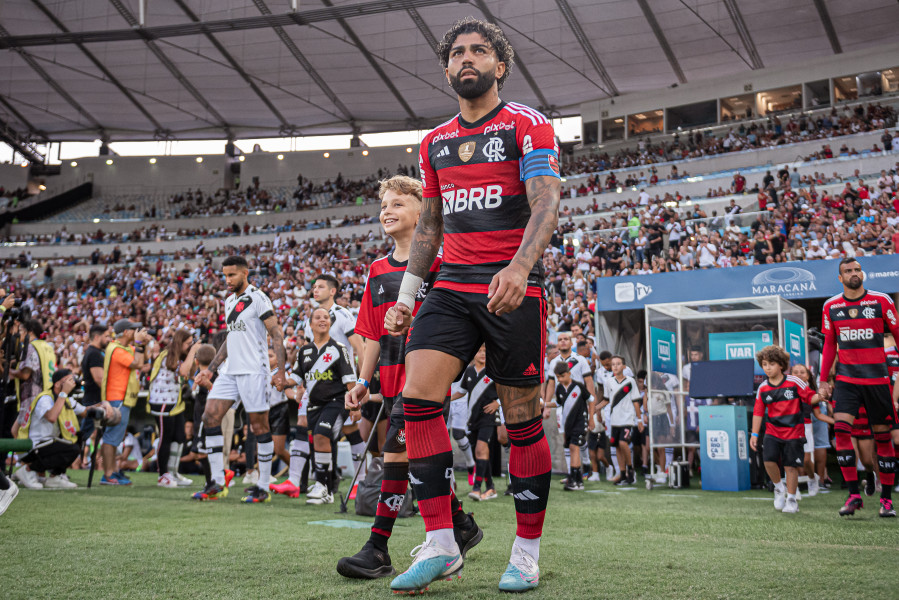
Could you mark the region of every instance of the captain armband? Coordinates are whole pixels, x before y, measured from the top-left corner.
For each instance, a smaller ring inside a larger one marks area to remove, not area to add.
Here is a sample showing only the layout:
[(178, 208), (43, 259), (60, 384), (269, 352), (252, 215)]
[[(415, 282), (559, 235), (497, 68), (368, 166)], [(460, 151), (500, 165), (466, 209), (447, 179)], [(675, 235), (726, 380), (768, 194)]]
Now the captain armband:
[(551, 149), (536, 149), (523, 156), (520, 160), (520, 168), (521, 180), (525, 181), (531, 178), (539, 176), (547, 176), (560, 178), (560, 171), (558, 157), (557, 153)]

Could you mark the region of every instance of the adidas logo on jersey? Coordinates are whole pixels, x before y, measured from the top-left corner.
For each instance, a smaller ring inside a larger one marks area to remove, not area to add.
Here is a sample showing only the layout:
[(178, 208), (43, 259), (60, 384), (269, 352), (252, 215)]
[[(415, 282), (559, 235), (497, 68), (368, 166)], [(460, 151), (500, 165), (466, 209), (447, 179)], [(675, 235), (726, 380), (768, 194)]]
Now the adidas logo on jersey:
[(385, 291), (382, 284), (381, 286), (380, 284), (378, 292), (380, 294), (384, 294)]
[(448, 146), (444, 146), (442, 150), (436, 155), (436, 158), (444, 157), (450, 155), (449, 147)]
[(835, 315), (838, 317), (843, 317), (845, 316), (845, 312), (841, 310)]
[(529, 500), (539, 500), (539, 497), (529, 490), (525, 490), (513, 495), (514, 499), (526, 501)]

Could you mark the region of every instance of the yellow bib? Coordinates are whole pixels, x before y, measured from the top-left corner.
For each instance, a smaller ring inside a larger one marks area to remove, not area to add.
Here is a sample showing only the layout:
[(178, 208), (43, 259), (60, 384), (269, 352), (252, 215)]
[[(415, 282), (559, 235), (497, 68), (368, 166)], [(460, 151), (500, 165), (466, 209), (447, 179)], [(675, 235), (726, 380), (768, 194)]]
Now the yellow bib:
[[(41, 391), (49, 391), (52, 387), (52, 376), (56, 369), (56, 356), (53, 348), (47, 341), (36, 339), (30, 343), (35, 349), (38, 355), (42, 378), (41, 387)], [(15, 384), (16, 395), (19, 402), (21, 401), (20, 388), (20, 380), (16, 379)]]
[(153, 383), (162, 368), (168, 353), (167, 349), (161, 352), (154, 362), (151, 371), (149, 380), (150, 382), (150, 394), (147, 399), (147, 409), (148, 413), (157, 414), (161, 414), (164, 416), (174, 416), (182, 413), (185, 409), (185, 404), (182, 398), (182, 394), (181, 377), (175, 372), (176, 385), (178, 385), (178, 398), (176, 404), (162, 413), (151, 405)]
[[(61, 438), (72, 443), (76, 443), (79, 426), (78, 420), (73, 409), (70, 404), (71, 400), (67, 398), (59, 415), (55, 424), (59, 432)], [(45, 396), (49, 396), (51, 400), (55, 402), (52, 391), (44, 391), (33, 400), (29, 409), (24, 416), (25, 424), (19, 428), (17, 435), (17, 439), (28, 439), (29, 435), (30, 425), (32, 421), (31, 417), (38, 401)]]
[[(114, 341), (107, 346), (105, 351), (104, 364), (104, 373), (101, 388), (101, 400), (106, 401), (107, 385), (108, 376), (112, 355), (115, 349), (122, 349), (134, 357), (135, 352), (133, 348), (124, 346)], [(132, 409), (136, 404), (140, 387), (138, 376), (138, 370), (131, 370), (128, 381), (123, 405)]]

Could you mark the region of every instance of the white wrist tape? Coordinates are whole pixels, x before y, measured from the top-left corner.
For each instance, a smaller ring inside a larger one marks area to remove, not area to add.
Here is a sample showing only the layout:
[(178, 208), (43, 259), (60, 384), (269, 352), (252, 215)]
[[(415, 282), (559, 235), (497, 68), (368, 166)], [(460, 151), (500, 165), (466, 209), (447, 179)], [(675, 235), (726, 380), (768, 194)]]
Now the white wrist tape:
[(414, 275), (407, 270), (404, 274), (397, 299), (397, 303), (401, 303), (405, 305), (412, 311), (415, 306), (415, 298), (419, 291), (423, 282), (422, 278)]

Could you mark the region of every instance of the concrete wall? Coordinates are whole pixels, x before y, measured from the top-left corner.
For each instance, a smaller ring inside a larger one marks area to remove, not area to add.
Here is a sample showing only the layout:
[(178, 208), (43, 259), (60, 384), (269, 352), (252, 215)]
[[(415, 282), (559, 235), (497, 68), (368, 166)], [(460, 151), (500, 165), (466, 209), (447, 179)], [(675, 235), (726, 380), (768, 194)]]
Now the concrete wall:
[[(677, 106), (708, 100), (746, 94), (745, 86), (751, 86), (749, 90), (753, 93), (809, 82), (899, 66), (899, 44), (884, 44), (880, 48), (828, 56), (796, 66), (755, 70), (731, 76), (688, 83), (672, 88), (623, 95), (582, 104), (580, 111), (584, 122), (624, 116), (628, 114)], [(600, 116), (607, 110), (607, 116)]]
[[(207, 252), (232, 246), (255, 245), (264, 241), (270, 242), (276, 237), (275, 233), (247, 235), (200, 239), (188, 239), (167, 241), (135, 242), (116, 244), (99, 244), (73, 245), (67, 244), (32, 246), (0, 245), (0, 258), (17, 257), (24, 249), (30, 251), (35, 259), (56, 259), (73, 257), (78, 258), (89, 257), (96, 247), (103, 255), (111, 252), (115, 245), (119, 245), (124, 254), (129, 247), (135, 252), (137, 247), (141, 247), (145, 254), (172, 254), (179, 250), (193, 252), (202, 241)], [(380, 224), (368, 224), (351, 226), (334, 229), (323, 229), (282, 233), (281, 237), (286, 240), (292, 238), (301, 241), (307, 239), (320, 239), (330, 236), (338, 236), (345, 239), (355, 236), (367, 236), (371, 231), (380, 238), (383, 234)]]
[[(393, 173), (400, 163), (406, 167), (418, 165), (418, 143), (407, 146), (368, 148), (356, 148), (324, 151), (282, 152), (283, 160), (277, 160), (278, 153), (261, 153), (247, 154), (241, 168), (241, 177), (242, 185), (248, 185), (254, 176), (258, 176), (262, 187), (296, 186), (298, 173), (315, 182), (321, 182), (327, 179), (334, 179), (340, 172), (345, 179), (354, 180), (364, 179), (376, 173), (381, 168)], [(366, 157), (362, 152), (369, 152)], [(323, 155), (329, 153), (328, 159)]]
[[(718, 176), (688, 178), (645, 188), (653, 196), (677, 192), (691, 197), (710, 217), (714, 209), (722, 216), (732, 197), (745, 209), (756, 202), (752, 195), (705, 198), (708, 188), (729, 187), (733, 177), (729, 174)], [(796, 167), (800, 175), (810, 175), (817, 171), (829, 174), (836, 172), (843, 176), (850, 176), (857, 169), (864, 175), (893, 167), (899, 159), (899, 148), (891, 153), (861, 158), (838, 158), (826, 161), (816, 161)], [(242, 226), (245, 221), (253, 225), (270, 224), (282, 224), (291, 219), (310, 218), (307, 211), (302, 213), (285, 213), (243, 217), (218, 217), (207, 219), (188, 219), (165, 222), (170, 231), (182, 227), (212, 226), (217, 227), (228, 226), (235, 222)], [(44, 245), (28, 247), (35, 258), (87, 257), (96, 246), (103, 253), (107, 253), (113, 248), (111, 244), (81, 245)], [(353, 234), (365, 236), (371, 231), (380, 236), (383, 231), (378, 223), (336, 228), (320, 229), (282, 234), (299, 240), (325, 237), (331, 235), (350, 238)], [(585, 209), (596, 201), (600, 207), (628, 198), (634, 199), (637, 193), (627, 188), (620, 194), (613, 193), (572, 198), (562, 196), (561, 209)], [(236, 245), (254, 244), (275, 238), (273, 233), (246, 236), (211, 238), (204, 240), (206, 248), (211, 250)], [(158, 242), (139, 242), (146, 252), (171, 254), (178, 250), (192, 250), (199, 244), (198, 239)], [(69, 232), (91, 232), (100, 227), (105, 231), (132, 231), (135, 223), (76, 224), (66, 225)], [(9, 227), (12, 235), (27, 233), (56, 233), (60, 224), (17, 224)], [(315, 211), (319, 219), (325, 212), (336, 211), (338, 215), (374, 212), (376, 208), (370, 205), (343, 209), (319, 209)], [(761, 180), (768, 165), (761, 165), (743, 171), (750, 187)], [(614, 215), (614, 210), (571, 219), (576, 223), (585, 222), (591, 225), (597, 219)], [(0, 258), (17, 257), (23, 246), (0, 246)], [(789, 163), (779, 161), (773, 167)], [(120, 246), (136, 246), (137, 242)], [(577, 182), (572, 178), (565, 185)], [(734, 158), (742, 155), (727, 155)]]
[(8, 190), (13, 190), (26, 187), (28, 182), (29, 168), (23, 168), (20, 164), (0, 164), (0, 186)]

